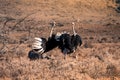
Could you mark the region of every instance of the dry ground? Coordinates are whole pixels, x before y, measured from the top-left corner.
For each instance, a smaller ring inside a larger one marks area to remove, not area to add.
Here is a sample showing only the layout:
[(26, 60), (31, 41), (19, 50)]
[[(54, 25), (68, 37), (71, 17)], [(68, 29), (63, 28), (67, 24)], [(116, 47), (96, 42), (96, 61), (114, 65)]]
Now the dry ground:
[[(116, 9), (119, 5), (112, 1), (118, 1), (120, 4), (119, 0), (11, 0), (0, 0), (0, 80), (120, 80), (120, 17), (119, 10)], [(51, 29), (50, 24), (52, 21), (56, 21), (57, 25), (54, 32), (68, 31), (72, 35), (72, 27), (71, 23), (73, 20), (76, 24), (75, 28), (77, 32), (82, 38), (83, 42), (82, 46), (78, 48), (76, 52), (70, 55), (67, 55), (67, 59), (64, 59), (64, 56), (58, 48), (56, 48), (47, 53), (52, 59), (49, 60), (45, 59), (41, 59), (33, 61), (30, 61), (28, 57), (28, 53), (31, 49), (31, 42), (34, 37), (43, 37), (47, 38), (49, 35)]]

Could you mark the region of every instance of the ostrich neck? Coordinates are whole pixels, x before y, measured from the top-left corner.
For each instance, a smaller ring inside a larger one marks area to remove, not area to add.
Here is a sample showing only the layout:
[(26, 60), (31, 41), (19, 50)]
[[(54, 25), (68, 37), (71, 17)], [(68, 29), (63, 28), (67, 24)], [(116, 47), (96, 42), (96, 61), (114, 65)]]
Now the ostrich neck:
[(73, 34), (76, 35), (77, 33), (75, 31), (74, 24), (73, 26)]

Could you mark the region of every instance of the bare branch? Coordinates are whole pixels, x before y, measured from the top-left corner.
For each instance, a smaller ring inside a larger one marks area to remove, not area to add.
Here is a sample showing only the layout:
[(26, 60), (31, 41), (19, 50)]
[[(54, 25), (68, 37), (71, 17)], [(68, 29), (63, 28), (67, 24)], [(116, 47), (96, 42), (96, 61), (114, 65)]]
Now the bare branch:
[(35, 14), (37, 12), (29, 14), (28, 15), (21, 19), (19, 19), (19, 21), (15, 24), (14, 24), (13, 28), (14, 30), (16, 26), (22, 22), (27, 18), (33, 14)]

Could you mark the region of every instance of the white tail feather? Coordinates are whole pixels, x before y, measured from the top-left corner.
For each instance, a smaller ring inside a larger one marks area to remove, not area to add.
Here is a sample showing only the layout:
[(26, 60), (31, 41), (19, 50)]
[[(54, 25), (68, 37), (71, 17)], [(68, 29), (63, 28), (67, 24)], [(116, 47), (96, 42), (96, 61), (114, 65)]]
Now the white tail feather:
[(40, 41), (41, 43), (42, 39), (40, 38), (35, 37), (34, 40), (36, 41)]
[(35, 37), (34, 39), (34, 43), (32, 45), (32, 49), (38, 49), (42, 48), (41, 44), (42, 46), (42, 39), (40, 38)]

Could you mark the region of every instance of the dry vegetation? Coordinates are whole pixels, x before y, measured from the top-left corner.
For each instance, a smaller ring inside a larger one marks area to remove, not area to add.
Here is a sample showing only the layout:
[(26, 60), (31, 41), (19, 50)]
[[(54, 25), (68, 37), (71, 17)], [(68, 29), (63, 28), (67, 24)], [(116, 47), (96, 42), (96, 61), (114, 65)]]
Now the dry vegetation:
[[(0, 0), (0, 80), (120, 80), (120, 0)], [(83, 41), (83, 45), (77, 49), (75, 53), (68, 55), (65, 60), (63, 55), (58, 48), (46, 53), (48, 55), (53, 59), (48, 60), (46, 59), (41, 59), (33, 61), (30, 61), (28, 57), (28, 53), (30, 49), (32, 40), (35, 36), (39, 37), (43, 37), (47, 38), (51, 29), (50, 24), (54, 19), (57, 23), (57, 25), (54, 32), (61, 31), (65, 31), (63, 30), (69, 31), (72, 35), (72, 27), (71, 22), (74, 21), (76, 22), (75, 30), (76, 29), (79, 35), (81, 35)]]

